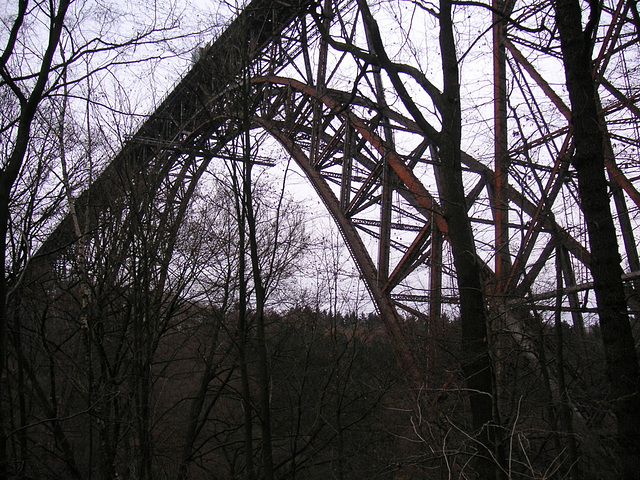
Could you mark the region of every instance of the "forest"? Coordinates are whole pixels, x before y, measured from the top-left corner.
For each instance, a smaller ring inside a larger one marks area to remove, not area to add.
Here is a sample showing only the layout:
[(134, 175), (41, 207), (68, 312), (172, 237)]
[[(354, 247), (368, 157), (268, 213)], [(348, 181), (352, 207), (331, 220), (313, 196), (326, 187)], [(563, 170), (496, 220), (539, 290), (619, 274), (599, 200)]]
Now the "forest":
[(293, 479), (640, 479), (639, 255), (640, 203), (640, 14), (633, 0), (298, 0), (198, 1), (3, 0), (0, 9), (0, 330), (0, 480), (7, 479)]

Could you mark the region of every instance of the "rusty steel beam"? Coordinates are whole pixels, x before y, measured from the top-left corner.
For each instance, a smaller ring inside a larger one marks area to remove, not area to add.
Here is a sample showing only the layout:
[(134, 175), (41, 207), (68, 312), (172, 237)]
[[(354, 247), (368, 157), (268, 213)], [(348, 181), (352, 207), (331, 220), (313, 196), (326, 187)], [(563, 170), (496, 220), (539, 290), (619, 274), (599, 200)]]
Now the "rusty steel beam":
[(285, 147), (303, 170), (337, 225), (352, 256), (355, 260), (361, 272), (366, 285), (379, 311), (382, 320), (393, 346), (396, 350), (401, 366), (409, 375), (413, 381), (418, 381), (422, 378), (421, 365), (410, 345), (403, 327), (403, 322), (388, 292), (383, 292), (381, 288), (376, 267), (354, 226), (343, 214), (339, 201), (319, 171), (314, 167), (312, 159), (294, 142), (290, 136), (284, 134), (276, 125), (267, 119), (257, 118), (256, 121)]
[(362, 121), (346, 109), (342, 109), (342, 106), (330, 92), (318, 94), (314, 88), (295, 79), (275, 76), (253, 78), (253, 83), (271, 83), (291, 87), (305, 94), (316, 98), (321, 101), (330, 109), (334, 111), (342, 111), (341, 115), (348, 119), (355, 130), (386, 159), (388, 163), (398, 177), (412, 194), (417, 204), (421, 206), (428, 215), (433, 216), (441, 231), (446, 235), (448, 230), (447, 224), (443, 217), (438, 204), (430, 193), (426, 189), (400, 156), (388, 146), (384, 140), (374, 132)]
[[(398, 177), (406, 189), (418, 203), (429, 212), (439, 227), (444, 223), (446, 236), (446, 223), (438, 212), (437, 203), (399, 156), (377, 135), (359, 119), (339, 103), (340, 93), (330, 91), (320, 94), (312, 87), (293, 79), (274, 76), (254, 79), (254, 83), (272, 83), (294, 89), (305, 95), (314, 96), (323, 102), (330, 112), (339, 112), (340, 116), (350, 121), (356, 131), (381, 154), (385, 154)], [(506, 191), (510, 200), (524, 210), (533, 218), (538, 218), (534, 226), (529, 228), (536, 235), (532, 236), (527, 248), (531, 251), (536, 244), (535, 239), (542, 228), (551, 233), (582, 262), (588, 264), (591, 259), (587, 249), (574, 239), (549, 216), (540, 214), (544, 211), (543, 204), (534, 205), (512, 186), (507, 186)], [(383, 291), (389, 291), (408, 273), (417, 267), (416, 259), (421, 258), (421, 263), (426, 257), (420, 257), (415, 251), (427, 237), (422, 234), (424, 238), (417, 238), (398, 264), (385, 284), (385, 279), (379, 276), (379, 281), (383, 282)], [(493, 171), (468, 155), (463, 154), (463, 161), (469, 169), (485, 178), (496, 178)], [(557, 193), (562, 182), (562, 176), (552, 176), (545, 191)], [(531, 284), (540, 269), (534, 267), (524, 278), (523, 282)], [(494, 278), (494, 272), (487, 271), (488, 278)], [(563, 163), (558, 159), (556, 169)], [(522, 290), (514, 285), (510, 289)], [(375, 167), (370, 172), (375, 173)], [(409, 182), (402, 182), (406, 178)]]

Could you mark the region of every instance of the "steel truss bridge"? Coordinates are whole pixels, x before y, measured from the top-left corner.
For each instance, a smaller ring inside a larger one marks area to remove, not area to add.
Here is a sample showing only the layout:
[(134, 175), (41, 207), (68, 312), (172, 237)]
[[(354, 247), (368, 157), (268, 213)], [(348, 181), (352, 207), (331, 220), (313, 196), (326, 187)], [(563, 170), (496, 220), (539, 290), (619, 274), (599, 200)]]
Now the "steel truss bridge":
[[(304, 174), (337, 225), (397, 348), (411, 361), (400, 318), (407, 312), (436, 322), (448, 302), (455, 302), (456, 288), (448, 244), (448, 223), (441, 213), (438, 191), (438, 131), (442, 128), (427, 93), (438, 86), (437, 39), (430, 38), (428, 5), (381, 3), (372, 10), (389, 44), (385, 52), (371, 40), (356, 1), (252, 0), (217, 39), (201, 51), (199, 59), (75, 204), (83, 223), (77, 226), (68, 215), (40, 248), (41, 256), (54, 255), (78, 241), (78, 233), (98, 227), (105, 210), (120, 204), (137, 188), (163, 194), (165, 215), (178, 223), (198, 182), (212, 162), (239, 160), (235, 141), (248, 128), (269, 138), (276, 147), (257, 149), (252, 161), (272, 165), (285, 150)], [(585, 313), (596, 311), (591, 300), (590, 254), (571, 164), (572, 140), (557, 41), (542, 20), (551, 6), (531, 7), (514, 2), (494, 5), (494, 10), (478, 7), (458, 8), (461, 43), (457, 53), (463, 60), (463, 116), (463, 166), (467, 207), (477, 242), (477, 256), (484, 266), (484, 281), (489, 307), (495, 311), (537, 312), (555, 308), (557, 267), (563, 271), (564, 287), (561, 308), (581, 327)], [(637, 247), (639, 195), (640, 85), (638, 81), (638, 34), (629, 2), (621, 0), (604, 8), (595, 43), (593, 73), (599, 84), (602, 119), (609, 151), (606, 165), (631, 311), (638, 312), (637, 284), (640, 268)], [(418, 98), (430, 128), (419, 127), (379, 66), (395, 61), (399, 73), (421, 71), (426, 83), (407, 79), (407, 93)], [(471, 10), (477, 17), (478, 32), (467, 32)], [(385, 28), (394, 20), (406, 29)], [(509, 23), (496, 9), (511, 13)], [(556, 264), (556, 251), (566, 252)]]

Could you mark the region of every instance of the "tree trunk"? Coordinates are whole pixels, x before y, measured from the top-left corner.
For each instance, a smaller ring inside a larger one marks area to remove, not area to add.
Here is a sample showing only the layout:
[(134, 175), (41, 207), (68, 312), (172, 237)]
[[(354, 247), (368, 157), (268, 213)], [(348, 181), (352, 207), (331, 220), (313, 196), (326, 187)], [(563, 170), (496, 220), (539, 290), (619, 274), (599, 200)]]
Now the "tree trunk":
[(246, 242), (245, 228), (246, 220), (246, 211), (240, 200), (241, 192), (241, 178), (234, 163), (232, 176), (238, 225), (238, 286), (239, 284), (237, 339), (238, 356), (241, 378), (242, 404), (244, 417), (244, 444), (246, 468), (245, 477), (249, 480), (256, 480), (253, 453), (253, 403), (251, 397), (247, 356), (248, 327), (247, 322), (247, 295), (246, 254), (245, 250)]
[(459, 289), (462, 338), (463, 369), (470, 398), (473, 427), (486, 451), (481, 452), (477, 464), (478, 477), (487, 479), (500, 477), (500, 469), (490, 457), (494, 456), (500, 464), (499, 441), (497, 437), (496, 418), (493, 406), (494, 382), (488, 342), (487, 319), (484, 290), (481, 276), (482, 268), (476, 255), (474, 238), (466, 207), (461, 165), (461, 118), (458, 61), (455, 48), (450, 0), (441, 0), (440, 5), (440, 44), (443, 66), (444, 89), (442, 106), (440, 110), (442, 117), (442, 127), (439, 146), (440, 163), (438, 185), (443, 211), (449, 227), (449, 234)]
[[(27, 97), (11, 76), (6, 66), (17, 42), (18, 34), (27, 13), (28, 2), (21, 2), (5, 48), (0, 58), (0, 74), (4, 83), (9, 86), (20, 102), (20, 114), (13, 149), (0, 173), (0, 398), (6, 389), (4, 368), (6, 361), (6, 339), (8, 318), (7, 303), (6, 251), (8, 226), (10, 219), (10, 211), (11, 191), (21, 169), (29, 144), (31, 128), (38, 106), (42, 100), (49, 76), (54, 54), (57, 48), (67, 10), (71, 0), (62, 0), (56, 9), (52, 7), (48, 41), (33, 88)], [(7, 433), (5, 429), (5, 413), (3, 405), (0, 403), (0, 480), (7, 478)]]
[[(555, 4), (557, 25), (560, 35), (568, 91), (571, 103), (573, 136), (575, 150), (572, 162), (577, 172), (580, 200), (587, 227), (592, 255), (592, 273), (606, 360), (607, 374), (611, 384), (613, 407), (618, 423), (618, 439), (624, 479), (640, 479), (640, 418), (639, 367), (630, 326), (621, 276), (623, 272), (621, 268), (615, 229), (611, 213), (604, 167), (604, 152), (603, 135), (599, 127), (596, 86), (592, 74), (589, 32), (591, 20), (583, 33), (581, 15), (581, 6), (578, 0), (556, 0)], [(591, 11), (592, 19), (598, 16), (596, 11)]]
[(502, 462), (496, 426), (498, 417), (493, 401), (495, 389), (488, 339), (486, 302), (482, 278), (482, 267), (477, 258), (474, 238), (466, 206), (462, 175), (461, 156), (461, 125), (460, 92), (458, 62), (453, 31), (452, 0), (442, 0), (440, 4), (440, 41), (444, 86), (442, 95), (432, 91), (424, 92), (431, 96), (442, 118), (441, 132), (437, 133), (425, 119), (416, 103), (406, 89), (395, 66), (387, 56), (382, 40), (382, 36), (365, 0), (360, 0), (359, 4), (368, 29), (370, 45), (378, 60), (389, 76), (404, 105), (424, 132), (436, 138), (440, 165), (436, 170), (442, 210), (449, 229), (449, 239), (453, 254), (460, 299), (460, 311), (462, 330), (462, 365), (470, 398), (473, 432), (481, 448), (475, 465), (477, 478), (494, 479), (500, 476)]

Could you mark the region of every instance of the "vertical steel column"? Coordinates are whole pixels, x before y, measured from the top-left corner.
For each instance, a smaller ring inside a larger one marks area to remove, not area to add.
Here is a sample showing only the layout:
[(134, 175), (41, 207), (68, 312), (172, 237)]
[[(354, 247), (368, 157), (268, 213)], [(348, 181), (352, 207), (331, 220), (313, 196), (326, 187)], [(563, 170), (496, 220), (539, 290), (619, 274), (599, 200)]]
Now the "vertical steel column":
[[(585, 332), (583, 315), (579, 308), (581, 308), (579, 298), (577, 292), (573, 291), (566, 292), (568, 298), (574, 327), (579, 333), (581, 337), (584, 337)], [(561, 265), (563, 273), (565, 287), (569, 290), (576, 285), (575, 274), (569, 258), (568, 252), (563, 252), (561, 259)], [(557, 246), (556, 252), (560, 249), (566, 250), (566, 247), (562, 246)]]
[[(631, 221), (622, 186), (613, 179), (614, 174), (611, 169), (607, 169), (607, 173), (616, 211), (618, 214), (618, 220), (629, 267), (631, 272), (635, 272), (640, 271), (640, 261)], [(615, 165), (615, 155), (611, 141), (610, 135), (604, 135), (605, 162)], [(637, 278), (632, 281), (633, 289), (637, 292), (640, 288), (640, 282)], [(601, 124), (602, 132), (607, 132), (607, 126), (602, 117)]]
[(341, 178), (340, 206), (345, 215), (350, 202), (352, 174), (352, 158), (355, 146), (354, 147), (355, 136), (353, 128), (348, 121), (345, 121), (345, 130), (344, 139), (343, 158)]
[(440, 320), (442, 308), (442, 260), (443, 238), (436, 222), (431, 221), (431, 238), (430, 271), (430, 295), (429, 314), (431, 325)]
[(611, 181), (611, 187), (620, 225), (622, 238), (624, 243), (630, 270), (632, 272), (640, 271), (640, 261), (637, 249), (637, 245), (633, 233), (633, 229), (628, 209), (622, 188), (617, 184)]
[[(311, 165), (316, 165), (319, 160), (319, 151), (320, 133), (322, 129), (322, 103), (316, 99), (313, 100), (313, 118), (310, 153), (310, 159)], [(326, 78), (328, 51), (328, 43), (325, 38), (321, 35), (317, 72), (316, 90), (318, 94), (322, 94), (326, 87)], [(325, 0), (322, 12), (322, 28), (328, 32), (331, 24), (332, 11), (331, 0)]]
[[(631, 273), (640, 271), (640, 261), (630, 216), (622, 187), (617, 183), (611, 180), (611, 172), (609, 171), (609, 178), (615, 207), (618, 214), (618, 220), (627, 260), (629, 267)], [(636, 295), (640, 292), (640, 278), (635, 278), (628, 283), (633, 292), (631, 296)], [(631, 293), (627, 291), (627, 297)]]
[(492, 185), (492, 206), (495, 225), (494, 235), (495, 243), (495, 275), (496, 281), (495, 294), (503, 293), (511, 265), (509, 250), (509, 233), (508, 229), (509, 209), (509, 202), (507, 192), (509, 163), (508, 146), (506, 60), (506, 50), (502, 39), (505, 34), (506, 23), (505, 17), (498, 12), (508, 13), (510, 0), (492, 0), (493, 11), (493, 69), (494, 91), (494, 135), (495, 175)]
[(428, 326), (428, 334), (429, 344), (427, 356), (427, 374), (431, 380), (435, 366), (436, 352), (436, 338), (442, 327), (441, 319), (442, 309), (442, 259), (443, 237), (435, 221), (431, 221), (431, 249), (429, 263), (430, 261), (430, 286)]
[(311, 86), (314, 82), (313, 77), (313, 72), (310, 55), (309, 54), (309, 49), (308, 34), (307, 29), (306, 16), (302, 16), (301, 21), (301, 31), (300, 38), (301, 48), (304, 62), (306, 77), (307, 75), (306, 82)]
[[(392, 199), (393, 194), (392, 179), (392, 171), (387, 161), (387, 156), (385, 151), (382, 160), (382, 169), (381, 180), (382, 184), (380, 222), (380, 234), (378, 254), (378, 280), (381, 286), (385, 285), (389, 276), (389, 256), (390, 252)], [(374, 64), (373, 72), (376, 100), (379, 106), (383, 108), (387, 107), (382, 79), (380, 66)], [(391, 149), (394, 149), (394, 142), (393, 133), (388, 118), (383, 117), (381, 120), (383, 127), (386, 146)], [(365, 21), (365, 32), (370, 51), (374, 51), (374, 47), (372, 43), (369, 28)]]
[(389, 262), (391, 231), (391, 210), (393, 189), (391, 185), (391, 170), (385, 159), (383, 159), (382, 187), (380, 226), (380, 233), (378, 257), (378, 281), (382, 287), (387, 282), (389, 275)]

